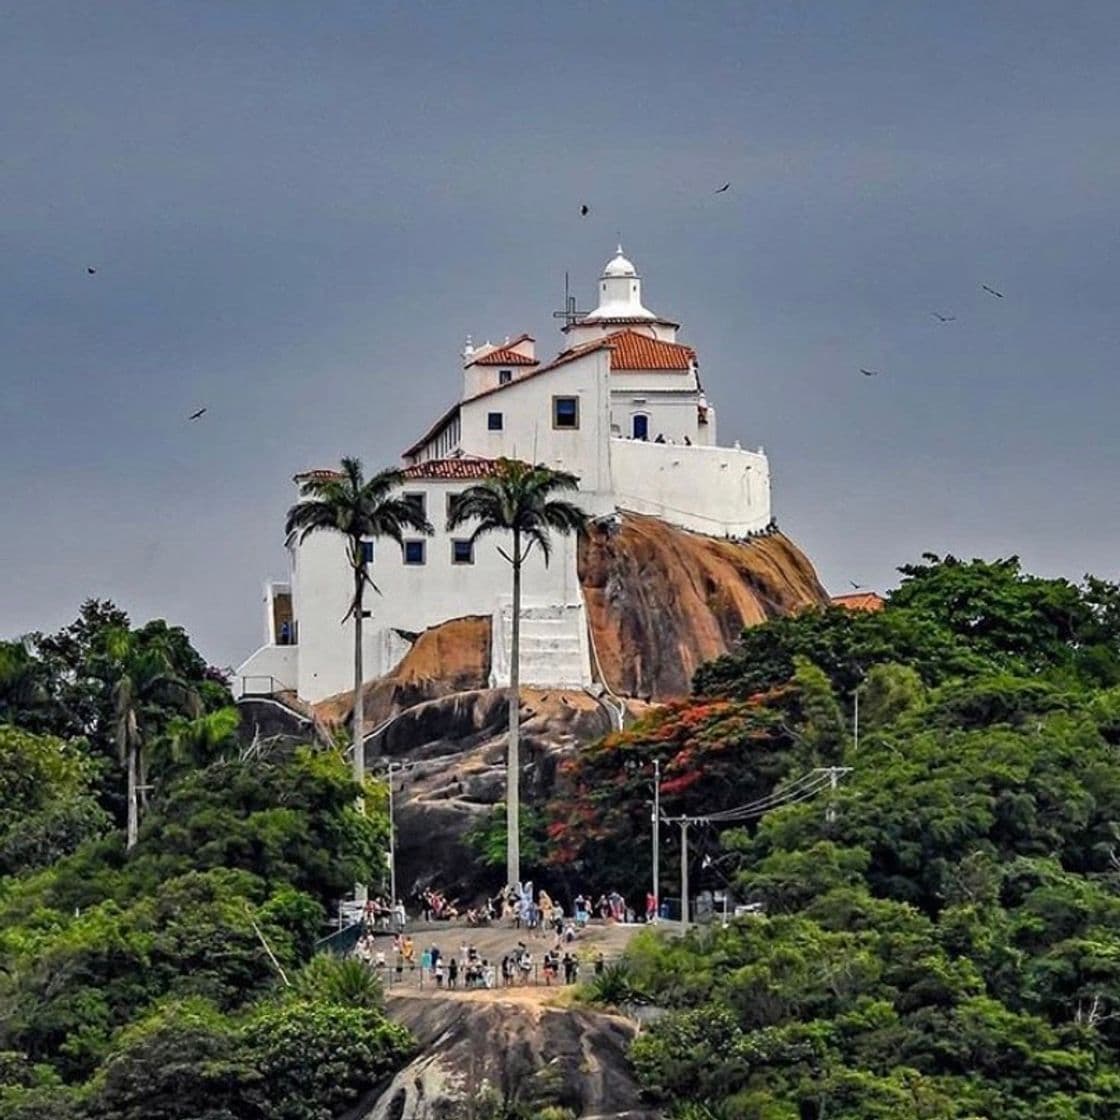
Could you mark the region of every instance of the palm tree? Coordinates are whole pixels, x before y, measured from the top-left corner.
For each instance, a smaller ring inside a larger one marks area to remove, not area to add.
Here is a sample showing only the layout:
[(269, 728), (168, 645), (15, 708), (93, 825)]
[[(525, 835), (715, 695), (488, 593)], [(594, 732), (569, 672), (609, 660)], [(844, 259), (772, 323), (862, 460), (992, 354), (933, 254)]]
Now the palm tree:
[(523, 565), (534, 547), (539, 547), (547, 566), (551, 553), (550, 537), (553, 530), (564, 535), (583, 530), (587, 516), (575, 503), (551, 497), (554, 493), (578, 490), (578, 479), (573, 474), (505, 458), (497, 460), (492, 477), (463, 491), (454, 501), (446, 524), (449, 531), (466, 524), (475, 522), (471, 543), (490, 533), (509, 533), (512, 537), (512, 553), (499, 548), (500, 555), (511, 565), (513, 578), (512, 629), (509, 698), (509, 739), (507, 769), (507, 882), (514, 887), (520, 882), (519, 788), (519, 731), (521, 574)]
[(160, 641), (143, 645), (135, 632), (116, 628), (106, 634), (104, 648), (110, 695), (113, 735), (121, 764), (127, 768), (127, 833), (126, 848), (131, 849), (137, 841), (141, 802), (147, 803), (147, 750), (154, 736), (158, 708), (174, 707), (194, 718), (201, 715), (202, 703), (198, 693), (177, 674), (170, 652)]
[(354, 705), (352, 719), (352, 761), (354, 781), (362, 785), (365, 776), (363, 742), (364, 719), (362, 630), (364, 594), (367, 587), (377, 590), (368, 573), (364, 542), (387, 537), (402, 545), (404, 530), (409, 529), (429, 535), (434, 531), (421, 510), (412, 502), (395, 494), (405, 479), (403, 473), (395, 469), (384, 470), (367, 479), (358, 458), (342, 458), (340, 472), (305, 477), (300, 486), (301, 500), (289, 509), (286, 521), (286, 535), (298, 531), (300, 542), (316, 532), (335, 532), (345, 538), (347, 557), (352, 573), (353, 591), (349, 609), (343, 619), (352, 618), (354, 623)]

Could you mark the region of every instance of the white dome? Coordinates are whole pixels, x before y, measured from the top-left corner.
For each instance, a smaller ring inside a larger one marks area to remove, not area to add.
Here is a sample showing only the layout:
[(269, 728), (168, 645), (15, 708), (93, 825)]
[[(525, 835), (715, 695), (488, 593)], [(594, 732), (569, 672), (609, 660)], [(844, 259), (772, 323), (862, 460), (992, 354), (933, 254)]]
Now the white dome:
[(613, 277), (637, 277), (636, 267), (623, 254), (622, 246), (618, 245), (616, 255), (606, 264), (602, 274), (604, 278)]

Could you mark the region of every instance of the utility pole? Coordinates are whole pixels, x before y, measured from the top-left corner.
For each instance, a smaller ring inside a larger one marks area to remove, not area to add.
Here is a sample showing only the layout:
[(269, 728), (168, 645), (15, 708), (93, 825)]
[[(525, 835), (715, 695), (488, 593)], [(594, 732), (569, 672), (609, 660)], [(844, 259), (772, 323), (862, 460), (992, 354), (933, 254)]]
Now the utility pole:
[(659, 861), (659, 833), (661, 820), (660, 805), (660, 760), (654, 759), (654, 795), (652, 821), (652, 891), (654, 899), (654, 912), (653, 919), (656, 923), (660, 916)]
[(833, 766), (824, 769), (829, 777), (829, 794), (826, 812), (826, 822), (830, 825), (834, 823), (836, 819), (835, 797), (841, 776), (851, 772), (852, 767), (843, 767)]
[(689, 892), (688, 855), (688, 832), (689, 818), (683, 816), (680, 820), (681, 834), (681, 916), (682, 932), (688, 929), (689, 918)]

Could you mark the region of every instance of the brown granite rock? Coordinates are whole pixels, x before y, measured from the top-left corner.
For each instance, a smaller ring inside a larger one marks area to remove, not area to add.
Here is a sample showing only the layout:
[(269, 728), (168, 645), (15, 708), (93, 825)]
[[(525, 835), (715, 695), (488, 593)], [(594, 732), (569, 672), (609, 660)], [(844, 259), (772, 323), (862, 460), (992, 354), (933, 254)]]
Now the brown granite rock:
[(598, 1120), (653, 1120), (659, 1113), (642, 1101), (626, 1051), (636, 1032), (635, 1024), (620, 1017), (584, 1009), (540, 1006), (495, 994), (493, 1002), (461, 1000), (436, 996), (399, 997), (389, 1000), (389, 1015), (410, 1029), (418, 1042), (418, 1055), (384, 1087), (374, 1092), (351, 1116), (356, 1120), (429, 1120), (437, 1117), (482, 1115), (469, 1107), (488, 1091), (503, 1103), (519, 1105), (531, 1115), (549, 1106), (565, 1108), (577, 1117)]
[(619, 695), (661, 700), (688, 695), (693, 673), (702, 663), (729, 651), (744, 627), (814, 606), (825, 606), (830, 602), (809, 560), (785, 535), (775, 532), (740, 541), (714, 538), (692, 533), (648, 516), (624, 514), (615, 528), (597, 522), (579, 544), (579, 570), (598, 664), (608, 686)]
[[(364, 689), (364, 714), (367, 733), (396, 713), (428, 700), (462, 691), (487, 688), (489, 682), (491, 655), (491, 617), (471, 615), (449, 620), (420, 633), (410, 649), (389, 675), (367, 682)], [(353, 708), (353, 689), (327, 698), (313, 706), (319, 720), (329, 725), (342, 726), (350, 721)]]

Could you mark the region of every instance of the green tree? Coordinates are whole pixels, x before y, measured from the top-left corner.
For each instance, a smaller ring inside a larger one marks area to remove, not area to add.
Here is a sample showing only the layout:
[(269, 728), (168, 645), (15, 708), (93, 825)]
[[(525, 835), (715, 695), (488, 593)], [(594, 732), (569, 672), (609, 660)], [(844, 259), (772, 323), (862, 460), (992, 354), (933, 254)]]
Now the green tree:
[(119, 760), (127, 771), (127, 848), (131, 849), (137, 842), (141, 804), (147, 805), (148, 750), (154, 737), (156, 725), (152, 709), (157, 705), (178, 708), (192, 716), (201, 715), (202, 702), (198, 692), (176, 673), (172, 655), (164, 643), (144, 644), (134, 632), (121, 629), (106, 635), (104, 652), (107, 675), (110, 681), (114, 740), (117, 747)]
[(512, 886), (520, 882), (520, 757), (519, 753), (521, 580), (523, 564), (536, 546), (547, 564), (551, 554), (551, 538), (554, 531), (565, 535), (583, 530), (587, 515), (576, 504), (553, 495), (579, 490), (577, 477), (569, 473), (502, 458), (495, 465), (492, 477), (459, 493), (448, 515), (447, 530), (473, 524), (471, 545), (488, 534), (510, 534), (512, 550), (497, 549), (512, 569), (512, 632), (510, 658), (509, 731), (507, 770), (507, 880)]
[(18, 874), (44, 867), (76, 850), (81, 843), (106, 831), (110, 821), (91, 793), (97, 767), (91, 763), (80, 742), (69, 742), (49, 736), (31, 734), (11, 725), (0, 724), (0, 876)]
[(417, 506), (397, 493), (404, 480), (403, 472), (393, 469), (382, 470), (367, 479), (358, 458), (342, 458), (340, 472), (303, 476), (300, 487), (301, 500), (288, 510), (285, 528), (287, 536), (297, 532), (300, 542), (318, 532), (338, 534), (345, 539), (346, 553), (352, 580), (352, 598), (345, 618), (353, 619), (354, 653), (354, 705), (352, 719), (352, 761), (354, 780), (361, 786), (364, 782), (364, 693), (363, 640), (364, 598), (367, 587), (377, 588), (369, 576), (364, 542), (388, 538), (403, 546), (403, 533), (407, 529), (431, 535), (433, 528)]

